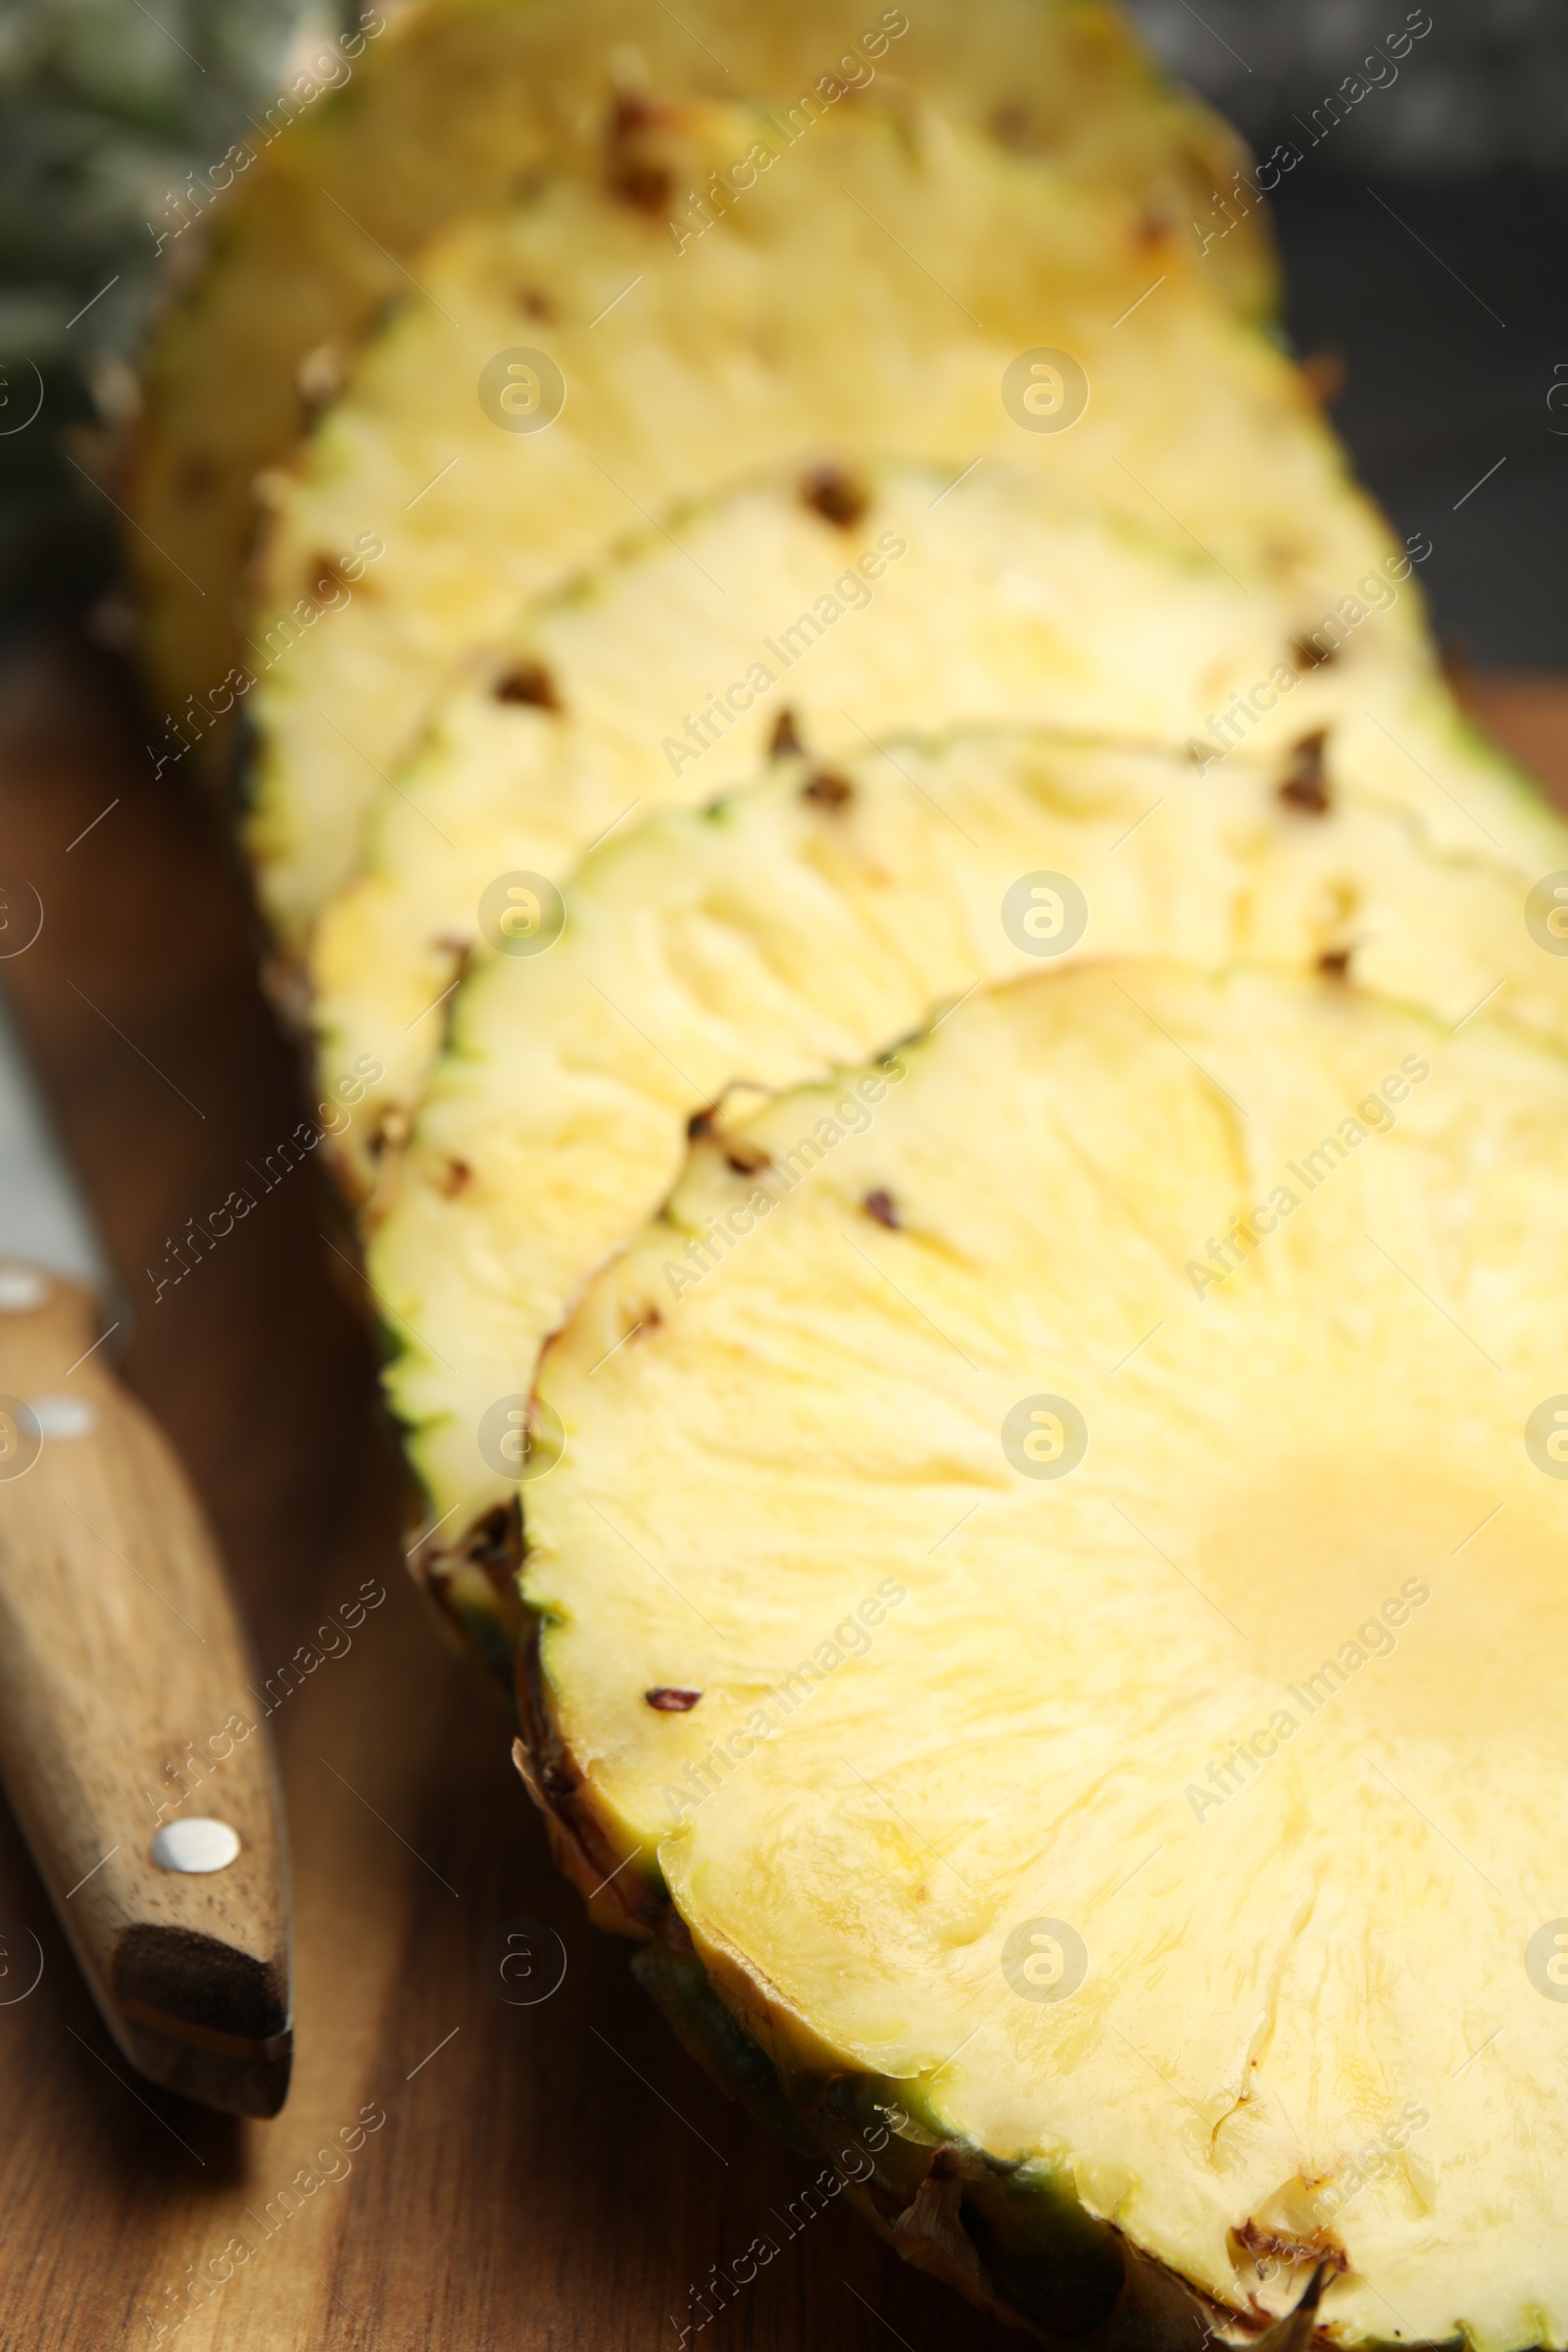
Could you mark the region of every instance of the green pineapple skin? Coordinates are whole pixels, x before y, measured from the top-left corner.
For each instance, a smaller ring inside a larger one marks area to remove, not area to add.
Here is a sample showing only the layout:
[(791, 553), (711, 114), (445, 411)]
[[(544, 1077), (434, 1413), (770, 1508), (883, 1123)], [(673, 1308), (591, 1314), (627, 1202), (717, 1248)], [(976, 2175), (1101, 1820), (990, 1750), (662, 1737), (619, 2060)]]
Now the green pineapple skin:
[(526, 1617), (517, 1585), (523, 1545), (520, 1510), (514, 1501), (487, 1512), (453, 1545), (428, 1539), (413, 1552), (409, 1565), (414, 1580), (447, 1639), (487, 1683), (509, 1714), (516, 1715), (515, 1679)]

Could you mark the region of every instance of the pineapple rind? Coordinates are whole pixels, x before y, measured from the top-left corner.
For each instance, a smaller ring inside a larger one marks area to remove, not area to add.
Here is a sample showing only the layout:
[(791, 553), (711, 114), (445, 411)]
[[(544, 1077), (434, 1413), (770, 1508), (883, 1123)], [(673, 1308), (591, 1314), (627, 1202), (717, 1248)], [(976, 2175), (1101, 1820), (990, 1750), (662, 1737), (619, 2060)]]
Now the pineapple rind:
[(638, 1981), (662, 2011), (682, 2044), (726, 2094), (745, 2107), (756, 2120), (804, 2153), (817, 2153), (818, 2144), (785, 2095), (773, 2061), (717, 1997), (706, 1968), (693, 1950), (672, 1945), (666, 1938), (654, 1938), (641, 1946), (630, 1964)]

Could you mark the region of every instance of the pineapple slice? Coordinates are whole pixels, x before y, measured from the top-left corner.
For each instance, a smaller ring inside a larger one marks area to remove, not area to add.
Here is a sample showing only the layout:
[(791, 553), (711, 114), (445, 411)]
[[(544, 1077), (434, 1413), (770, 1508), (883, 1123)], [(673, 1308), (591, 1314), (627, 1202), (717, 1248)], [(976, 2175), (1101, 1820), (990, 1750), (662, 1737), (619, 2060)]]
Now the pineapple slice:
[(564, 885), (587, 848), (620, 823), (710, 798), (750, 776), (781, 733), (825, 758), (861, 751), (888, 731), (936, 735), (958, 722), (1037, 721), (1064, 733), (1162, 746), (1190, 739), (1197, 761), (1226, 759), (1228, 712), (1249, 709), (1236, 758), (1281, 763), (1293, 744), (1332, 731), (1336, 766), (1417, 809), (1435, 840), (1465, 850), (1500, 849), (1534, 874), (1552, 864), (1561, 830), (1528, 783), (1478, 745), (1438, 676), (1386, 622), (1397, 600), (1414, 597), (1409, 558), (1396, 558), (1363, 586), (1363, 623), (1337, 632), (1263, 581), (1247, 593), (1174, 534), (1146, 532), (1071, 490), (985, 465), (958, 482), (906, 463), (881, 461), (857, 474), (773, 477), (676, 513), (576, 582), (525, 609), (501, 649), (445, 698), (416, 758), (379, 793), (368, 824), (366, 869), (328, 902), (313, 936), (308, 972), (323, 1097), (364, 1089), (360, 1111), (334, 1148), (338, 1173), (356, 1200), (386, 1192), (460, 973), (497, 951), (485, 895), (510, 871)]
[[(579, 580), (524, 610), (496, 655), (446, 696), (416, 758), (378, 794), (368, 828), (366, 869), (328, 902), (312, 938), (309, 978), (323, 1096), (380, 1066), (338, 1147), (338, 1169), (358, 1199), (386, 1174), (444, 1031), (443, 1008), (459, 972), (497, 951), (479, 920), (487, 890), (510, 870), (564, 884), (591, 845), (614, 827), (668, 805), (693, 806), (750, 779), (780, 738), (827, 758), (861, 752), (886, 732), (939, 734), (957, 721), (1034, 721), (1078, 734), (1181, 743), (1281, 662), (1295, 671), (1311, 615), (1264, 583), (1248, 594), (1185, 541), (1123, 521), (1073, 490), (989, 464), (963, 477), (886, 460), (858, 472), (774, 476), (668, 515)], [(1376, 628), (1356, 639), (1339, 678), (1352, 707), (1366, 699)], [(1326, 667), (1302, 688), (1299, 733), (1320, 724)]]
[(1074, 2343), (1197, 2345), (1194, 2310), (1149, 2311), (1152, 2277), (1232, 2314), (1239, 2343), (1326, 2265), (1318, 2323), (1341, 2345), (1466, 2343), (1493, 2352), (1568, 2340), (1561, 1790), (1568, 1766), (1562, 1298), (1568, 1294), (1568, 1061), (1491, 1012), (1461, 1027), (1321, 979), (1114, 963), (1059, 970), (977, 997), (897, 1057), (792, 1095), (702, 1141), (665, 1215), (600, 1278), (546, 1360), (536, 1420), (564, 1429), (557, 1466), (525, 1488), (534, 1783), (602, 1919), (658, 1941), (651, 1980), (703, 1978), (753, 2043), (753, 2075), (792, 2106), (902, 2250)]
[[(591, 1271), (653, 1212), (679, 1171), (688, 1121), (738, 1082), (779, 1088), (880, 1048), (977, 985), (1067, 956), (1159, 954), (1210, 970), (1247, 957), (1303, 970), (1351, 958), (1357, 977), (1457, 1023), (1503, 984), (1515, 1019), (1568, 1039), (1568, 965), (1535, 944), (1521, 917), (1529, 882), (1498, 862), (1433, 852), (1411, 811), (1333, 761), (1304, 794), (1301, 762), (1224, 766), (1200, 781), (1184, 759), (1062, 742), (1028, 732), (969, 732), (933, 747), (900, 741), (825, 768), (796, 758), (709, 809), (669, 811), (599, 848), (564, 893), (564, 928), (543, 953), (496, 954), (458, 994), (451, 1045), (430, 1083), (388, 1213), (369, 1242), (368, 1272), (399, 1351), (386, 1377), (439, 1533), (426, 1570), (461, 1614), (492, 1603), (463, 1569), (470, 1528), (516, 1492), (497, 1432), (531, 1383), (536, 1354)], [(1568, 870), (1568, 830), (1558, 827), (1550, 867)]]
[[(281, 95), (212, 177), (231, 182), (207, 267), (178, 290), (156, 330), (147, 366), (147, 414), (129, 455), (127, 556), (141, 584), (145, 652), (174, 712), (192, 696), (206, 706), (245, 650), (234, 622), (235, 591), (254, 532), (256, 475), (285, 460), (307, 415), (389, 302), (404, 298), (416, 248), (443, 223), (506, 199), (528, 171), (591, 153), (610, 93), (653, 83), (716, 98), (752, 89), (797, 104), (803, 92), (905, 83), (935, 95), (950, 114), (1023, 154), (1038, 153), (1122, 201), (1156, 245), (1164, 227), (1201, 244), (1220, 293), (1250, 315), (1274, 308), (1273, 257), (1239, 137), (1200, 103), (1163, 80), (1115, 11), (1090, 0), (985, 0), (985, 6), (847, 12), (841, 0), (793, 0), (788, 10), (694, 0), (675, 12), (639, 0), (436, 0), (338, 44), (334, 62)], [(183, 258), (203, 228), (177, 229), (164, 267)]]
[(1388, 552), (1382, 521), (1346, 480), (1342, 457), (1298, 374), (1272, 345), (1220, 305), (1184, 238), (1155, 243), (1132, 208), (929, 117), (842, 108), (790, 124), (761, 109), (669, 104), (626, 113), (604, 172), (556, 175), (500, 218), (466, 221), (416, 261), (421, 289), (375, 341), (277, 493), (253, 607), (259, 762), (247, 834), (267, 909), (286, 948), (297, 948), (323, 899), (359, 866), (366, 810), (461, 650), (496, 637), (518, 603), (568, 576), (610, 541), (673, 501), (768, 465), (831, 460), (852, 467), (873, 449), (916, 447), (956, 476), (988, 455), (1094, 488), (1124, 514), (1157, 526), (1166, 513), (1244, 584), (1260, 575), (1314, 613), (1344, 596)]
[(955, 722), (1033, 720), (1062, 732), (1158, 745), (1190, 739), (1197, 760), (1226, 757), (1225, 713), (1261, 685), (1272, 709), (1250, 714), (1240, 756), (1277, 759), (1291, 742), (1333, 728), (1340, 752), (1392, 798), (1410, 800), (1438, 838), (1465, 848), (1498, 847), (1536, 870), (1559, 837), (1529, 784), (1482, 757), (1438, 677), (1385, 622), (1412, 573), (1408, 558), (1393, 558), (1364, 586), (1366, 623), (1345, 630), (1338, 660), (1322, 620), (1262, 582), (1248, 593), (1174, 535), (1143, 530), (1077, 492), (988, 465), (954, 482), (929, 468), (884, 459), (858, 472), (773, 476), (671, 514), (577, 580), (523, 610), (495, 653), (445, 696), (416, 757), (378, 792), (367, 826), (366, 868), (329, 900), (313, 934), (307, 968), (322, 1093), (365, 1084), (361, 1111), (334, 1148), (339, 1174), (357, 1200), (386, 1186), (426, 1072), (442, 1044), (444, 1009), (458, 974), (495, 951), (479, 919), (486, 890), (510, 870), (563, 884), (590, 845), (634, 814), (710, 798), (748, 776), (781, 733), (831, 759), (886, 732), (936, 734)]

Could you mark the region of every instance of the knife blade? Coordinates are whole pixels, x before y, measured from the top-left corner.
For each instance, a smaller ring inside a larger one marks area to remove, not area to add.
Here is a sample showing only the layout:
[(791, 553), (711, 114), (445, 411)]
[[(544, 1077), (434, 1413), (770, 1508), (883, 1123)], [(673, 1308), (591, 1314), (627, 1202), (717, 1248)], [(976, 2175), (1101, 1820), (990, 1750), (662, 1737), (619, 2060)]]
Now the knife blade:
[(268, 1730), (252, 1692), (246, 1646), (210, 1532), (166, 1438), (111, 1370), (109, 1342), (122, 1337), (127, 1309), (104, 1315), (114, 1274), (24, 1054), (0, 988), (0, 1777), (81, 1970), (119, 2047), (144, 2076), (190, 2098), (232, 2113), (275, 2115), (286, 2096), (293, 2049), (289, 1896), (281, 1806)]

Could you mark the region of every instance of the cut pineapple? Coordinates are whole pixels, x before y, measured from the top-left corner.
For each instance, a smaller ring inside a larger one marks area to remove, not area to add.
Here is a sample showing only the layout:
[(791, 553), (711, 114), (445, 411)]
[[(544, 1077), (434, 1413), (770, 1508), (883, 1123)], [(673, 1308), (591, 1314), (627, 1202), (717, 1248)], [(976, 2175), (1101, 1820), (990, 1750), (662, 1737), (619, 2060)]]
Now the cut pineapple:
[[(371, 1241), (368, 1270), (400, 1349), (387, 1380), (440, 1531), (436, 1581), (460, 1569), (471, 1524), (516, 1490), (494, 1428), (530, 1385), (537, 1351), (590, 1271), (655, 1209), (678, 1172), (688, 1119), (737, 1082), (782, 1087), (890, 1043), (976, 984), (1063, 956), (1159, 953), (1210, 970), (1245, 956), (1298, 968), (1352, 959), (1357, 976), (1457, 1022), (1500, 985), (1513, 1016), (1552, 1036), (1568, 1036), (1568, 965), (1536, 946), (1521, 916), (1528, 884), (1503, 866), (1432, 851), (1410, 811), (1342, 769), (1294, 755), (1275, 770), (1231, 764), (1200, 780), (1187, 760), (1016, 734), (973, 733), (933, 748), (900, 742), (827, 768), (790, 759), (762, 782), (703, 811), (671, 811), (599, 849), (564, 894), (564, 928), (545, 953), (495, 956), (459, 994), (451, 1046), (431, 1081), (389, 1214)], [(1550, 865), (1568, 869), (1568, 832), (1559, 831)]]
[[(249, 706), (262, 741), (249, 837), (267, 908), (285, 943), (297, 945), (321, 902), (359, 863), (364, 813), (460, 649), (494, 638), (521, 600), (555, 584), (669, 502), (768, 465), (830, 460), (853, 467), (875, 449), (919, 449), (955, 478), (986, 455), (1092, 487), (1125, 514), (1160, 527), (1163, 509), (1238, 580), (1260, 575), (1314, 614), (1350, 590), (1387, 552), (1381, 521), (1345, 480), (1342, 460), (1300, 378), (1274, 347), (1217, 304), (1191, 246), (1175, 236), (1153, 245), (1130, 208), (927, 117), (840, 108), (789, 129), (761, 109), (669, 105), (626, 115), (603, 175), (552, 178), (503, 218), (466, 223), (417, 259), (416, 297), (369, 349), (279, 493), (261, 567), (251, 638), (266, 666)], [(367, 541), (384, 550), (346, 591), (340, 556)], [(1396, 632), (1414, 619), (1408, 603), (1387, 618)]]
[(717, 98), (753, 89), (797, 105), (804, 92), (907, 83), (1022, 154), (1039, 153), (1122, 201), (1154, 241), (1165, 226), (1207, 246), (1204, 267), (1226, 297), (1250, 313), (1273, 308), (1273, 268), (1261, 213), (1241, 175), (1247, 153), (1230, 128), (1160, 77), (1115, 12), (1085, 0), (985, 0), (983, 7), (853, 12), (839, 0), (792, 0), (788, 10), (697, 0), (673, 13), (645, 0), (436, 0), (344, 44), (332, 77), (349, 81), (338, 95), (301, 78), (239, 144), (244, 159), (213, 240), (211, 266), (172, 302), (148, 360), (148, 412), (132, 454), (125, 496), (137, 527), (126, 547), (143, 591), (144, 647), (175, 713), (191, 695), (207, 706), (244, 649), (234, 625), (235, 589), (254, 530), (253, 480), (284, 459), (308, 413), (388, 302), (404, 298), (416, 247), (440, 224), (508, 197), (525, 172), (590, 151), (610, 93), (653, 83)]
[(564, 1431), (557, 1466), (525, 1489), (528, 1599), (542, 1630), (530, 1687), (531, 1778), (602, 1920), (659, 1939), (650, 1981), (691, 2016), (706, 1985), (750, 2037), (753, 2080), (795, 2110), (903, 2250), (1074, 2343), (1195, 2346), (1206, 2298), (1242, 2342), (1328, 2265), (1318, 2323), (1338, 2344), (1561, 2345), (1568, 2336), (1568, 2261), (1556, 2185), (1566, 2158), (1560, 1792), (1568, 1763), (1562, 1297), (1568, 1290), (1568, 1062), (1502, 1020), (1434, 1021), (1340, 982), (1130, 964), (1066, 969), (977, 997), (895, 1059), (784, 1098), (700, 1143), (667, 1214), (598, 1281), (547, 1359), (536, 1415)]
[[(776, 740), (805, 744), (818, 757), (860, 752), (886, 732), (939, 734), (960, 721), (1038, 721), (1067, 732), (1179, 744), (1283, 662), (1295, 673), (1311, 614), (1269, 586), (1247, 593), (1187, 543), (1126, 523), (1073, 491), (989, 464), (958, 481), (926, 467), (883, 463), (850, 476), (790, 473), (668, 516), (583, 579), (526, 611), (493, 660), (446, 699), (417, 757), (379, 793), (369, 827), (367, 869), (329, 903), (315, 931), (309, 969), (322, 1091), (380, 1066), (339, 1147), (339, 1168), (360, 1198), (388, 1167), (443, 1033), (445, 1004), (459, 971), (506, 943), (479, 910), (496, 879), (518, 871), (564, 885), (590, 845), (620, 823), (710, 800), (757, 772)], [(1321, 667), (1301, 689), (1298, 733), (1323, 723), (1326, 680), (1352, 710), (1410, 663), (1377, 662), (1379, 630), (1360, 634), (1338, 671)]]
[(618, 824), (709, 799), (750, 775), (781, 735), (826, 758), (862, 751), (886, 732), (937, 734), (957, 723), (1034, 720), (1063, 732), (1161, 747), (1186, 740), (1200, 767), (1232, 758), (1278, 766), (1296, 743), (1330, 734), (1336, 769), (1418, 811), (1435, 841), (1466, 851), (1500, 850), (1533, 875), (1551, 866), (1563, 835), (1532, 787), (1476, 739), (1439, 678), (1386, 623), (1396, 602), (1415, 598), (1408, 560), (1396, 558), (1363, 586), (1363, 622), (1337, 630), (1261, 581), (1247, 593), (1182, 541), (1139, 529), (1077, 493), (986, 465), (955, 485), (930, 469), (883, 462), (855, 476), (789, 475), (676, 514), (569, 588), (528, 608), (494, 658), (445, 699), (418, 756), (378, 794), (369, 825), (367, 869), (330, 901), (314, 933), (309, 971), (323, 1095), (379, 1067), (336, 1149), (338, 1171), (356, 1199), (386, 1191), (460, 972), (494, 953), (499, 933), (479, 925), (486, 893), (511, 872), (564, 884), (588, 847)]

